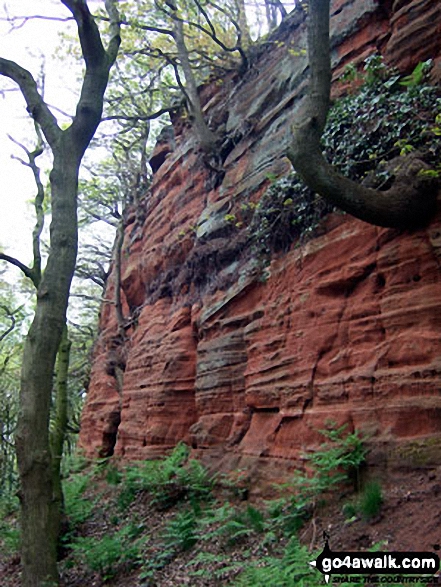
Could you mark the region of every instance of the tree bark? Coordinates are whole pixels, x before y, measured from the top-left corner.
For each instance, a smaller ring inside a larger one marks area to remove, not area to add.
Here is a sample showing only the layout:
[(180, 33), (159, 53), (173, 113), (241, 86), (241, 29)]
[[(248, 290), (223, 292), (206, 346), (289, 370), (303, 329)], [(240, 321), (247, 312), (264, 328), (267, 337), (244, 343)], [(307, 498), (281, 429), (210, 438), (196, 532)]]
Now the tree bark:
[(56, 154), (51, 175), (52, 216), (51, 229), (51, 247), (47, 265), (37, 292), (37, 304), (34, 319), (25, 342), (22, 368), (19, 417), (16, 438), (17, 454), (21, 486), (21, 514), (23, 587), (37, 587), (47, 582), (57, 584), (58, 576), (56, 564), (59, 527), (53, 517), (56, 498), (53, 485), (52, 462), (49, 440), (49, 419), (55, 361), (65, 323), (70, 286), (75, 266), (77, 247), (77, 218), (76, 203), (78, 163), (68, 157), (68, 142), (64, 136), (60, 147), (61, 153)]
[(243, 50), (247, 52), (252, 44), (252, 41), (248, 24), (247, 19), (245, 5), (245, 0), (237, 0), (236, 4), (238, 12), (238, 21), (240, 33), (240, 44)]
[(379, 191), (362, 186), (340, 175), (324, 158), (321, 149), (320, 142), (329, 109), (331, 77), (329, 26), (330, 0), (310, 0), (308, 18), (308, 49), (310, 73), (310, 86), (305, 106), (292, 127), (292, 143), (287, 154), (295, 169), (309, 187), (338, 207), (356, 217), (377, 226), (414, 229), (425, 225), (432, 217), (436, 209), (437, 181), (418, 174), (425, 167), (422, 162), (405, 166), (407, 174), (399, 173), (395, 182), (389, 190)]
[(116, 235), (113, 254), (113, 258), (115, 277), (115, 286), (114, 299), (118, 328), (118, 335), (123, 342), (125, 337), (124, 319), (121, 295), (121, 279), (122, 267), (121, 269), (122, 261), (122, 248), (124, 240), (124, 213), (119, 220)]
[(50, 250), (46, 267), (38, 286), (35, 315), (25, 343), (22, 367), (19, 414), (16, 438), (16, 445), (20, 482), (23, 587), (40, 587), (58, 584), (57, 549), (59, 526), (53, 515), (56, 496), (54, 490), (49, 433), (49, 419), (55, 360), (65, 325), (70, 286), (76, 263), (78, 233), (77, 222), (77, 198), (79, 166), (84, 153), (101, 119), (104, 93), (107, 84), (110, 68), (115, 60), (120, 42), (118, 26), (115, 21), (116, 9), (111, 0), (105, 2), (113, 23), (111, 27), (112, 37), (107, 50), (103, 47), (98, 29), (85, 0), (60, 0), (70, 11), (76, 21), (86, 70), (75, 117), (70, 127), (63, 132), (38, 91), (35, 81), (29, 73), (14, 62), (0, 58), (0, 74), (9, 77), (18, 84), (33, 118), (40, 126), (52, 151), (54, 159), (50, 175), (52, 210), (52, 219), (50, 227)]
[(185, 89), (187, 97), (189, 111), (198, 139), (200, 145), (204, 152), (209, 153), (215, 153), (217, 138), (213, 131), (209, 128), (204, 118), (200, 101), (196, 82), (189, 58), (188, 50), (185, 41), (183, 22), (179, 17), (177, 8), (174, 8), (173, 34), (181, 65), (184, 74), (186, 85)]
[(62, 335), (57, 355), (55, 385), (55, 412), (54, 425), (50, 437), (52, 465), (53, 493), (52, 513), (51, 517), (54, 528), (54, 534), (58, 537), (60, 527), (64, 512), (64, 503), (61, 479), (61, 465), (68, 422), (68, 377), (70, 358), (71, 341), (69, 340), (67, 324), (63, 329)]

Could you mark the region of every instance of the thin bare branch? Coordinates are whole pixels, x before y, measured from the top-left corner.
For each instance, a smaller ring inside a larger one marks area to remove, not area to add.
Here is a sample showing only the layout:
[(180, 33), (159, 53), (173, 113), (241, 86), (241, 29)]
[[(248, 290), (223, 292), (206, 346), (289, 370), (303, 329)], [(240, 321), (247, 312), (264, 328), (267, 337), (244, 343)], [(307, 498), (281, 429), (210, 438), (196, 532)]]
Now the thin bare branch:
[(2, 309), (8, 319), (10, 320), (10, 324), (3, 333), (0, 334), (0, 342), (4, 340), (14, 329), (16, 324), (16, 320), (14, 314), (16, 312), (12, 312), (6, 305), (2, 304), (0, 304), (0, 309)]
[(15, 266), (21, 270), (24, 274), (27, 277), (32, 280), (33, 280), (33, 278), (32, 269), (17, 259), (4, 253), (0, 253), (0, 260), (3, 260)]
[(38, 15), (29, 15), (27, 16), (16, 16), (0, 17), (0, 22), (7, 22), (11, 25), (9, 33), (22, 28), (30, 21), (35, 20), (40, 20), (60, 22), (68, 22), (74, 19), (71, 17), (61, 17)]
[(12, 142), (20, 147), (26, 153), (28, 160), (27, 162), (16, 156), (12, 157), (31, 169), (33, 174), (37, 190), (34, 202), (36, 217), (36, 223), (32, 233), (33, 252), (32, 281), (37, 288), (41, 279), (41, 261), (40, 238), (44, 225), (44, 216), (43, 205), (45, 193), (44, 187), (40, 175), (40, 168), (36, 165), (36, 160), (44, 151), (44, 145), (40, 127), (35, 123), (35, 128), (37, 136), (37, 143), (33, 151), (29, 151), (27, 147), (16, 139), (9, 135), (7, 136)]
[(170, 113), (175, 107), (170, 106), (161, 109), (153, 113), (149, 114), (132, 116), (120, 115), (121, 114), (115, 115), (111, 115), (103, 117), (102, 121), (120, 120), (137, 122), (138, 121), (145, 121), (152, 120), (158, 118), (164, 114)]

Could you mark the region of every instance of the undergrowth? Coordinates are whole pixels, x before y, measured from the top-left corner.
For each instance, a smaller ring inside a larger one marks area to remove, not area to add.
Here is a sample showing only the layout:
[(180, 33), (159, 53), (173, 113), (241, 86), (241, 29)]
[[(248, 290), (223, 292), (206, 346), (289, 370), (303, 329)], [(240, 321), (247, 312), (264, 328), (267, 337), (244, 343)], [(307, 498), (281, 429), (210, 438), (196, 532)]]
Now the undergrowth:
[[(66, 538), (68, 555), (63, 563), (65, 571), (81, 566), (88, 572), (99, 574), (104, 582), (108, 582), (119, 573), (136, 568), (140, 579), (145, 586), (158, 584), (158, 578), (177, 559), (185, 556), (187, 577), (214, 579), (220, 584), (241, 586), (246, 585), (297, 585), (312, 586), (317, 584), (317, 574), (307, 563), (311, 557), (308, 549), (300, 544), (297, 535), (304, 522), (316, 514), (325, 496), (342, 485), (353, 486), (351, 471), (360, 467), (365, 457), (363, 441), (357, 433), (348, 433), (344, 427), (331, 426), (322, 431), (324, 442), (315, 453), (305, 456), (307, 467), (284, 486), (278, 486), (279, 498), (256, 505), (240, 501), (228, 482), (219, 476), (213, 477), (200, 462), (190, 459), (188, 447), (181, 444), (165, 459), (140, 463), (119, 470), (112, 462), (101, 463), (79, 480), (77, 474), (66, 481), (67, 510), (74, 525)], [(94, 524), (97, 517), (105, 518), (105, 534), (84, 536), (82, 529)], [(112, 500), (104, 508), (91, 490), (93, 484), (108, 488)], [(152, 514), (156, 525), (151, 527)]]
[[(60, 563), (61, 576), (67, 585), (72, 577), (81, 577), (82, 584), (97, 584), (97, 576), (104, 583), (121, 585), (122, 578), (133, 575), (142, 587), (151, 587), (174, 582), (178, 568), (183, 585), (211, 585), (267, 587), (315, 587), (322, 582), (322, 576), (308, 564), (319, 555), (300, 542), (301, 531), (306, 522), (319, 516), (324, 503), (338, 493), (347, 496), (346, 514), (354, 517), (370, 519), (380, 511), (383, 499), (380, 485), (373, 481), (361, 487), (358, 473), (366, 458), (365, 437), (329, 422), (322, 434), (323, 442), (315, 451), (304, 455), (305, 469), (296, 473), (288, 483), (274, 487), (277, 498), (252, 504), (244, 501), (242, 492), (235, 491), (231, 479), (211, 475), (201, 463), (190, 458), (189, 448), (181, 443), (167, 458), (123, 467), (109, 459), (72, 473), (64, 479), (65, 507), (69, 523), (64, 538), (64, 557)], [(11, 537), (11, 548), (16, 549), (13, 533), (9, 536), (2, 525), (4, 547)], [(363, 578), (352, 577), (350, 582), (341, 585), (365, 585)], [(321, 544), (318, 536), (311, 540), (311, 546)]]

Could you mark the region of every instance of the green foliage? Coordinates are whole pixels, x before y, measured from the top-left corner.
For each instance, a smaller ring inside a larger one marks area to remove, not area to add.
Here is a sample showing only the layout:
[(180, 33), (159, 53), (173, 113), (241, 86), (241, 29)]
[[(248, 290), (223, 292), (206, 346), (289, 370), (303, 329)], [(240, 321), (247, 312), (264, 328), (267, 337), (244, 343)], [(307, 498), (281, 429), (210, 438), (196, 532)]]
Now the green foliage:
[[(269, 518), (268, 525), (272, 533), (269, 539), (275, 539), (280, 530), (285, 535), (290, 536), (297, 533), (311, 514), (312, 508), (312, 503), (309, 496), (304, 492), (298, 491), (295, 496), (285, 497), (269, 501), (267, 505)], [(297, 478), (294, 482), (289, 484), (290, 489), (297, 485)]]
[(377, 481), (372, 481), (367, 483), (363, 490), (361, 498), (359, 503), (359, 507), (362, 514), (368, 520), (378, 515), (380, 511), (383, 501), (381, 486)]
[[(27, 328), (28, 320), (28, 312), (26, 306), (21, 302), (17, 302), (16, 291), (17, 284), (12, 285), (3, 278), (3, 271), (0, 266), (0, 455), (0, 508), (9, 501), (13, 502), (18, 483), (14, 442), (14, 437), (18, 413), (18, 402), (20, 383), (20, 373), (22, 361), (23, 341), (23, 331)], [(21, 300), (25, 299), (22, 294)]]
[(279, 179), (270, 185), (255, 208), (253, 216), (248, 228), (250, 233), (253, 245), (258, 255), (268, 256), (271, 251), (287, 251), (293, 242), (303, 239), (308, 236), (312, 235), (320, 220), (334, 209), (327, 202), (307, 188), (305, 186), (297, 174), (294, 172), (287, 176)]
[(200, 538), (200, 519), (203, 518), (202, 512), (198, 503), (194, 502), (190, 508), (177, 512), (175, 516), (167, 523), (164, 529), (157, 538), (157, 547), (152, 555), (149, 555), (144, 562), (140, 576), (141, 579), (154, 579), (157, 572), (169, 564), (179, 553), (188, 551), (193, 548)]
[(410, 75), (406, 76), (400, 80), (399, 84), (407, 88), (419, 86), (423, 83), (428, 72), (429, 72), (432, 65), (432, 60), (430, 59), (424, 62), (419, 62)]
[[(230, 573), (235, 572), (243, 568), (243, 563), (240, 561), (232, 561), (228, 554), (222, 553), (199, 552), (190, 562), (188, 565), (189, 571), (189, 576), (194, 577), (199, 577), (211, 579), (222, 579)], [(246, 555), (246, 551), (242, 554)]]
[[(336, 168), (353, 180), (360, 181), (369, 173), (378, 167), (379, 162), (385, 162), (399, 155), (404, 148), (407, 153), (412, 149), (418, 150), (429, 165), (436, 165), (441, 157), (441, 148), (435, 132), (437, 116), (441, 111), (441, 96), (438, 88), (423, 84), (409, 85), (405, 91), (397, 82), (398, 77), (386, 68), (378, 56), (372, 56), (367, 63), (369, 76), (367, 81), (357, 93), (336, 101), (329, 112), (328, 121), (322, 139), (326, 155)], [(388, 189), (392, 176), (379, 177), (378, 185), (380, 189)]]
[(9, 492), (5, 492), (5, 494), (0, 500), (0, 547), (5, 554), (14, 554), (18, 552), (20, 547), (20, 532), (17, 519), (19, 504), (17, 497)]
[(366, 449), (363, 441), (358, 432), (346, 433), (347, 428), (346, 424), (336, 429), (331, 422), (331, 428), (319, 431), (328, 440), (321, 448), (308, 457), (310, 463), (318, 480), (318, 491), (322, 492), (337, 485), (354, 476), (365, 459), (366, 455)]
[[(215, 537), (226, 537), (227, 544), (231, 545), (250, 536), (252, 534), (260, 534), (264, 532), (266, 528), (266, 523), (264, 514), (255, 507), (248, 505), (245, 510), (240, 508), (234, 508), (228, 502), (221, 507), (211, 512), (206, 513), (205, 523), (212, 525), (214, 524), (214, 530), (203, 534), (202, 538), (206, 540)], [(203, 526), (204, 521), (200, 522)]]
[(128, 525), (112, 535), (107, 535), (98, 540), (96, 537), (77, 537), (70, 545), (76, 556), (80, 560), (85, 563), (90, 570), (98, 572), (104, 581), (111, 579), (116, 573), (119, 567), (123, 564), (127, 564), (131, 566), (139, 564), (142, 540), (134, 540), (138, 533), (138, 529)]
[[(66, 515), (72, 530), (80, 524), (84, 523), (91, 515), (95, 506), (94, 502), (83, 496), (89, 484), (90, 480), (90, 474), (76, 474), (71, 476), (63, 482), (64, 506)], [(70, 536), (65, 538), (70, 538)]]
[(0, 524), (1, 539), (2, 551), (3, 554), (17, 554), (20, 550), (20, 530), (18, 525), (12, 527), (8, 525), (2, 528), (2, 524)]
[(358, 483), (358, 471), (365, 459), (366, 451), (362, 439), (357, 432), (347, 434), (345, 425), (338, 428), (331, 424), (329, 429), (319, 431), (327, 439), (319, 449), (315, 450), (311, 455), (305, 455), (307, 463), (307, 470), (303, 472), (298, 471), (290, 482), (281, 486), (284, 491), (290, 491), (293, 495), (268, 502), (269, 521), (267, 527), (275, 533), (280, 530), (286, 535), (290, 536), (301, 528), (305, 521), (311, 517), (319, 501), (323, 499), (324, 495), (335, 490), (340, 486), (355, 478)]
[[(366, 60), (364, 68), (364, 83), (357, 93), (336, 101), (330, 110), (322, 141), (326, 156), (343, 175), (360, 182), (375, 171), (371, 187), (384, 190), (389, 188), (393, 179), (393, 173), (385, 167), (385, 163), (398, 155), (404, 155), (417, 150), (424, 161), (436, 169), (427, 171), (427, 176), (441, 173), (437, 167), (441, 158), (441, 147), (438, 137), (441, 132), (441, 97), (439, 89), (422, 83), (429, 66), (427, 62), (416, 67), (411, 77), (413, 82), (402, 80), (407, 90), (399, 83), (400, 76), (386, 67), (381, 56), (373, 55)], [(266, 256), (273, 251), (287, 251), (294, 242), (302, 241), (313, 234), (322, 218), (334, 209), (305, 186), (295, 172), (288, 176), (277, 180), (274, 176), (268, 175), (271, 184), (257, 205), (248, 227), (257, 255)], [(356, 67), (350, 66), (343, 77), (349, 81), (357, 79)]]
[(126, 509), (134, 499), (138, 492), (145, 491), (152, 495), (152, 503), (160, 509), (166, 509), (182, 499), (208, 499), (214, 486), (214, 479), (198, 461), (188, 460), (189, 448), (181, 442), (166, 459), (155, 461), (148, 461), (137, 466), (129, 467), (126, 471), (118, 501), (120, 509)]
[(118, 485), (122, 480), (122, 475), (119, 470), (115, 467), (114, 466), (110, 466), (107, 470), (106, 475), (106, 481), (111, 485)]
[[(353, 470), (357, 470), (366, 455), (359, 433), (347, 433), (346, 428), (330, 425), (322, 432), (324, 439), (322, 446), (307, 458), (307, 472), (300, 473), (288, 484), (282, 487), (285, 494), (282, 498), (266, 502), (259, 506), (237, 501), (238, 493), (234, 492), (236, 505), (226, 501), (220, 503), (213, 498), (214, 479), (198, 461), (189, 460), (189, 448), (181, 443), (167, 458), (129, 467), (120, 473), (108, 459), (101, 461), (87, 473), (75, 473), (66, 481), (68, 514), (71, 520), (82, 524), (95, 506), (100, 516), (99, 502), (87, 500), (84, 494), (91, 481), (91, 476), (108, 482), (118, 490), (115, 500), (121, 505), (123, 497), (127, 507), (140, 491), (148, 492), (151, 498), (148, 504), (161, 509), (177, 506), (176, 510), (164, 514), (165, 521), (157, 527), (153, 537), (149, 533), (145, 523), (138, 523), (139, 507), (107, 517), (106, 536), (96, 537), (67, 536), (72, 553), (69, 562), (71, 566), (82, 562), (91, 571), (99, 573), (105, 582), (125, 567), (140, 566), (139, 579), (150, 585), (157, 584), (159, 573), (178, 557), (184, 557), (188, 576), (225, 582), (235, 577), (232, 585), (302, 585), (306, 587), (316, 585), (317, 571), (311, 569), (307, 563), (314, 557), (295, 538), (302, 525), (313, 513), (322, 495), (345, 483)], [(227, 551), (239, 542), (242, 546), (240, 553), (235, 551), (234, 561)], [(233, 491), (233, 481), (228, 485), (222, 484), (222, 491)], [(237, 484), (243, 485), (243, 470), (237, 473)], [(124, 520), (132, 520), (120, 529), (113, 529)], [(193, 557), (189, 553), (193, 550), (197, 551)], [(256, 552), (260, 556), (256, 563)]]
[(190, 550), (195, 545), (198, 540), (198, 514), (197, 509), (193, 508), (185, 511), (178, 512), (172, 520), (168, 523), (162, 536), (167, 549), (177, 552)]
[(85, 458), (81, 452), (77, 451), (66, 455), (62, 462), (62, 469), (61, 467), (63, 477), (67, 477), (70, 475), (74, 475), (83, 472), (88, 466), (91, 462), (86, 458)]
[(347, 521), (353, 521), (357, 518), (358, 510), (357, 505), (351, 502), (349, 502), (344, 504), (342, 508), (342, 512), (344, 515)]
[(384, 81), (388, 77), (389, 71), (383, 60), (382, 56), (377, 54), (373, 54), (368, 57), (365, 61), (364, 66), (364, 71), (366, 75), (365, 80), (365, 84), (369, 86), (375, 85), (379, 81)]
[(236, 587), (248, 587), (251, 585), (254, 587), (291, 587), (295, 585), (299, 587), (316, 587), (317, 583), (317, 571), (314, 571), (308, 564), (313, 558), (306, 547), (300, 545), (297, 538), (292, 538), (285, 549), (281, 558), (270, 556), (263, 557), (256, 563), (251, 564), (240, 574), (238, 578), (233, 584)]

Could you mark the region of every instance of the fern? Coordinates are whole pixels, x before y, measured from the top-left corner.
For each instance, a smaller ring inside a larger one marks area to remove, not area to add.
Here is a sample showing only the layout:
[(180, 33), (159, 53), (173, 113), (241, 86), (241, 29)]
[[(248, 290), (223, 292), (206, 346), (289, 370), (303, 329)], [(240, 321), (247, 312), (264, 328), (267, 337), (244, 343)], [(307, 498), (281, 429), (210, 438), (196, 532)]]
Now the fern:
[(77, 557), (82, 561), (93, 571), (98, 572), (105, 582), (115, 575), (120, 565), (124, 563), (134, 565), (139, 564), (140, 558), (140, 549), (142, 541), (131, 540), (134, 536), (134, 529), (130, 526), (122, 528), (119, 532), (112, 535), (107, 535), (98, 540), (94, 537), (78, 537), (71, 543), (71, 547)]
[(198, 540), (197, 525), (198, 527), (196, 513), (193, 509), (188, 511), (178, 512), (174, 518), (168, 523), (164, 532), (163, 537), (164, 542), (167, 548), (176, 551), (186, 551), (192, 548)]
[(72, 528), (74, 528), (80, 524), (84, 523), (91, 515), (95, 506), (96, 501), (91, 501), (83, 496), (87, 488), (90, 481), (90, 475), (78, 474), (74, 475), (71, 475), (68, 480), (63, 483), (64, 505), (66, 516)]
[(294, 585), (297, 587), (316, 587), (317, 583), (317, 572), (312, 569), (309, 565), (309, 561), (313, 560), (313, 557), (306, 548), (300, 545), (297, 539), (293, 538), (286, 547), (282, 558), (278, 558), (271, 556), (266, 557), (257, 563), (248, 566), (239, 576), (233, 584), (236, 587), (248, 587), (251, 585), (254, 587), (291, 587)]
[(201, 498), (205, 499), (209, 498), (215, 483), (215, 478), (209, 474), (203, 465), (194, 460), (188, 461), (189, 449), (185, 444), (179, 443), (169, 456), (162, 460), (148, 461), (140, 465), (127, 468), (118, 500), (120, 509), (126, 509), (135, 498), (137, 493), (145, 491), (152, 495), (152, 503), (160, 509), (167, 509), (187, 496), (192, 500)]

